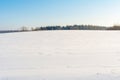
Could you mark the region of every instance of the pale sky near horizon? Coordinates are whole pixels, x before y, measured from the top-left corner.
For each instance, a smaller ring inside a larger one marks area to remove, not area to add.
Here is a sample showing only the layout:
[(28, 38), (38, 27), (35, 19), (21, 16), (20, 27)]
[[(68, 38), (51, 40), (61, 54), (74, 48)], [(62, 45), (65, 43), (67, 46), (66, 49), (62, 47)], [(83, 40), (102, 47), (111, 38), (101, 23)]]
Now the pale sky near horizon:
[(64, 25), (85, 24), (89, 24), (105, 26), (111, 26), (115, 24), (120, 24), (120, 0), (0, 0), (0, 30), (7, 29), (18, 29), (23, 26), (31, 27), (35, 27), (51, 25)]

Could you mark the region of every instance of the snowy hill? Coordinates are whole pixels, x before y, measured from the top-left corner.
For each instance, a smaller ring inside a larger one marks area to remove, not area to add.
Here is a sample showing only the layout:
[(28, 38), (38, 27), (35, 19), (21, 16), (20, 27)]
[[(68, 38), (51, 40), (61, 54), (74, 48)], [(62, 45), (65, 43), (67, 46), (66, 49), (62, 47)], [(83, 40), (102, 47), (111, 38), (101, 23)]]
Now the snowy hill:
[(16, 33), (4, 34), (0, 34), (0, 80), (120, 80), (120, 32), (118, 31), (76, 31), (72, 30), (74, 31), (48, 31), (28, 32)]

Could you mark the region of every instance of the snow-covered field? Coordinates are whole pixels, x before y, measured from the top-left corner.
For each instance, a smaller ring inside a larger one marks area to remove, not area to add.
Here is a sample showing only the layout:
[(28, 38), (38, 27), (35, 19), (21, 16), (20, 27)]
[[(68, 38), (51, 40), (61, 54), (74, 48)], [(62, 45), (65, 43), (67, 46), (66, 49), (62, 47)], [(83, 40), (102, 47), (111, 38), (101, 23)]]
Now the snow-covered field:
[(28, 32), (18, 33), (0, 34), (0, 80), (120, 80), (120, 32), (118, 31), (43, 31), (37, 32)]

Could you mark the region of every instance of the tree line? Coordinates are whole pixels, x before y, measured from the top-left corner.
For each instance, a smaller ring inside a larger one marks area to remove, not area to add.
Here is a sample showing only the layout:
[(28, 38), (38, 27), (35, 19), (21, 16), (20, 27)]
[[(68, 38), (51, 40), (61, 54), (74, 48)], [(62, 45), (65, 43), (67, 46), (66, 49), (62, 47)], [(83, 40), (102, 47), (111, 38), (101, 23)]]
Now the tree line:
[[(51, 30), (106, 30), (108, 28), (103, 26), (87, 25), (68, 25), (66, 26), (47, 26), (41, 27), (31, 28), (31, 31), (38, 31)], [(27, 27), (22, 27), (22, 31), (27, 31), (28, 30)]]
[(21, 31), (39, 31), (52, 30), (120, 30), (120, 26), (119, 25), (115, 25), (111, 27), (100, 26), (92, 25), (68, 25), (66, 26), (47, 26), (37, 27), (29, 29), (27, 27), (23, 27), (22, 26)]
[(32, 26), (31, 30), (29, 27), (22, 26), (24, 27), (22, 27), (18, 30), (4, 30), (0, 31), (0, 33), (7, 33), (16, 32), (20, 32), (33, 31), (40, 31), (53, 30), (120, 30), (120, 25), (115, 25), (111, 27), (100, 26), (92, 25), (68, 25), (64, 26), (47, 26), (37, 27), (33, 28)]

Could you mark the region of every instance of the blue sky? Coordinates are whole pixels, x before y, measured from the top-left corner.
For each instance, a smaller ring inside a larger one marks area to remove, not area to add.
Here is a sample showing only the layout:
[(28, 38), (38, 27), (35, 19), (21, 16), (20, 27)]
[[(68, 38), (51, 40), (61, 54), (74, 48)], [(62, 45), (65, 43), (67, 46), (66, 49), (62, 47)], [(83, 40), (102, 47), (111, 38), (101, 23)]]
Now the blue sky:
[(110, 26), (116, 24), (120, 24), (120, 0), (0, 0), (0, 29), (18, 29), (23, 26), (31, 27), (35, 27), (51, 25), (66, 25), (83, 24), (90, 24), (97, 25)]

